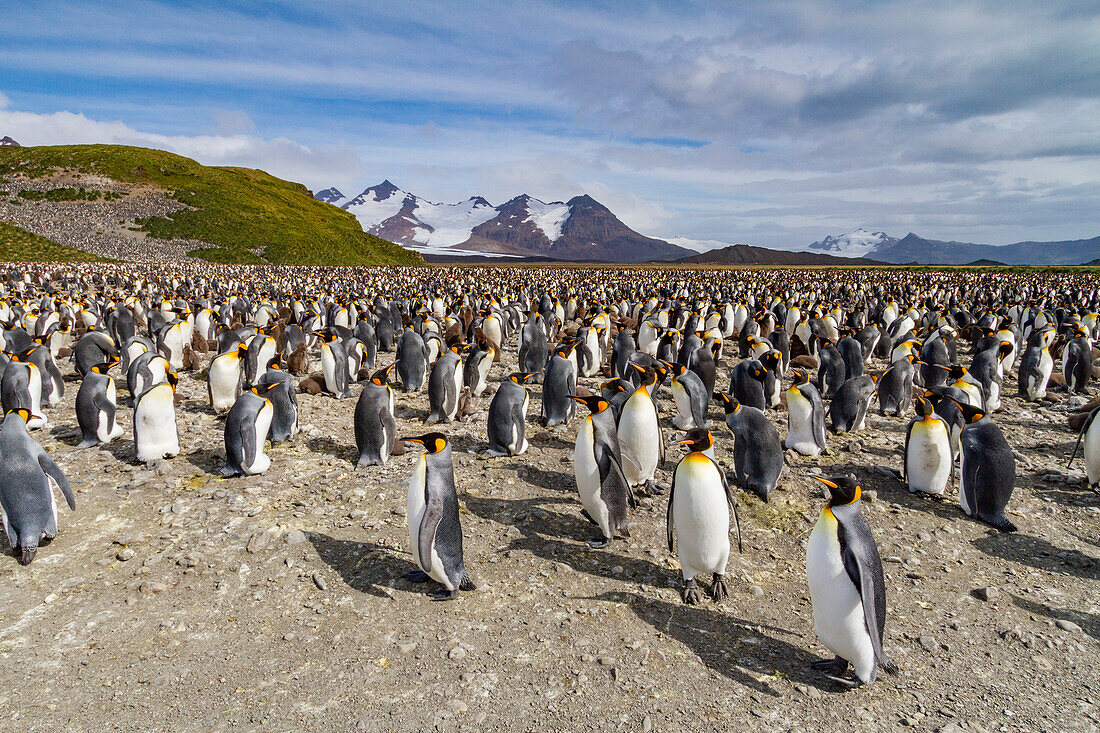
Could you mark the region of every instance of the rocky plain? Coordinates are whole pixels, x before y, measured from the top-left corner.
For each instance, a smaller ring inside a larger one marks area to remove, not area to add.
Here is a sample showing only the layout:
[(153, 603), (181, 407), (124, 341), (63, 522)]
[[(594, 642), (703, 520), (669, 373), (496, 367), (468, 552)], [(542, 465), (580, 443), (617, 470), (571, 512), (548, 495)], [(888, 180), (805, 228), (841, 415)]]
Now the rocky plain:
[[(67, 474), (77, 496), (75, 513), (59, 502), (60, 534), (25, 568), (6, 552), (0, 559), (0, 716), (12, 731), (207, 730), (806, 731), (1092, 731), (1100, 724), (1100, 498), (1087, 485), (1081, 462), (1065, 467), (1076, 436), (1067, 426), (1067, 412), (1087, 399), (1056, 393), (1048, 404), (1018, 401), (1014, 376), (1006, 378), (1006, 409), (995, 416), (1016, 453), (1018, 478), (1008, 514), (1021, 531), (1003, 534), (962, 515), (954, 485), (942, 501), (910, 494), (900, 477), (905, 420), (871, 415), (866, 431), (829, 437), (830, 454), (813, 460), (789, 453), (780, 486), (768, 504), (737, 490), (745, 550), (730, 557), (728, 600), (683, 606), (677, 562), (666, 546), (664, 524), (671, 472), (684, 449), (674, 446), (657, 477), (663, 493), (644, 497), (632, 516), (631, 538), (592, 551), (573, 476), (572, 451), (580, 415), (561, 431), (538, 425), (540, 387), (533, 384), (528, 419), (530, 451), (515, 458), (484, 459), (488, 393), (466, 421), (443, 426), (453, 445), (467, 568), (479, 588), (450, 603), (432, 603), (424, 588), (401, 578), (414, 567), (407, 548), (406, 491), (417, 447), (381, 466), (354, 471), (353, 400), (299, 394), (301, 433), (269, 451), (273, 467), (263, 476), (222, 479), (224, 422), (209, 409), (201, 372), (181, 373), (177, 412), (182, 454), (147, 466), (134, 462), (128, 395), (121, 388), (119, 418), (128, 433), (106, 447), (80, 450), (72, 396), (79, 382), (66, 362), (66, 397), (34, 435)], [(825, 500), (811, 474), (853, 473), (864, 488), (864, 508), (885, 564), (888, 605), (885, 646), (901, 672), (850, 691), (806, 666), (827, 653), (814, 636), (805, 571), (805, 541)], [(423, 434), (427, 395), (396, 393), (399, 435)], [(731, 469), (732, 439), (715, 405), (710, 414), (719, 460)], [(516, 362), (514, 343), (493, 371), (490, 392)], [(669, 441), (674, 407), (666, 389), (659, 400)], [(720, 367), (719, 388), (726, 386), (729, 358)], [(770, 415), (785, 436), (786, 413)]]

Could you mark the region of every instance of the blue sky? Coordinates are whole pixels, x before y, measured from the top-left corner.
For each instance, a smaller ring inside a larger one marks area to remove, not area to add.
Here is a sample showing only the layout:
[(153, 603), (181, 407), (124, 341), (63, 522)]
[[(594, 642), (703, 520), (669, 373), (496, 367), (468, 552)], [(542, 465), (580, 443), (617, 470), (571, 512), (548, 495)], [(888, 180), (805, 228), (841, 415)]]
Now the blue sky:
[(523, 191), (547, 201), (589, 192), (645, 234), (793, 247), (862, 225), (894, 234), (997, 243), (1096, 236), (1100, 231), (1100, 8), (1093, 2), (800, 2), (652, 3), (506, 2), (492, 3), (110, 2), (9, 3), (0, 30), (0, 131), (26, 144), (114, 142), (165, 147), (208, 163), (258, 166), (316, 189), (335, 185), (348, 194), (386, 178), (431, 200), (453, 201), (480, 193), (495, 204)]

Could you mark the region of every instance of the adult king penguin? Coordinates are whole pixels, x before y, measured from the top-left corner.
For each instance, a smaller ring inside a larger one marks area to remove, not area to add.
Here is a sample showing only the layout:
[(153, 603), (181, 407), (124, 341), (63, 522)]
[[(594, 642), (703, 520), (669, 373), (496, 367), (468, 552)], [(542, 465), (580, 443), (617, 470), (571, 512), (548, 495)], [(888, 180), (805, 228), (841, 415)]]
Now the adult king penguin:
[(1016, 527), (1007, 517), (1004, 512), (1013, 492), (1016, 474), (1014, 454), (999, 427), (990, 420), (984, 409), (956, 402), (968, 423), (961, 431), (960, 506), (966, 514), (1005, 532), (1016, 531)]
[[(689, 446), (689, 452), (678, 464), (674, 472), (666, 519), (666, 530), (669, 552), (677, 552), (685, 584), (682, 594), (683, 603), (694, 605), (702, 599), (695, 578), (702, 573), (712, 573), (711, 595), (715, 601), (729, 596), (725, 576), (730, 550), (729, 536), (730, 512), (732, 508), (736, 527), (739, 552), (741, 548), (741, 534), (735, 503), (723, 470), (706, 452), (714, 446), (712, 436), (705, 428), (693, 428), (679, 444)], [(679, 548), (675, 547), (678, 538)]]
[(354, 430), (357, 449), (359, 455), (355, 469), (385, 464), (394, 453), (396, 434), (393, 391), (386, 381), (393, 364), (376, 371), (364, 387), (357, 402), (354, 414)]
[(741, 405), (727, 395), (716, 392), (715, 397), (722, 402), (725, 412), (725, 421), (735, 440), (733, 449), (735, 474), (739, 487), (754, 493), (767, 503), (771, 491), (776, 488), (783, 466), (783, 448), (778, 432), (762, 411), (756, 408)]
[(909, 491), (935, 495), (942, 495), (952, 475), (954, 464), (949, 425), (946, 421), (934, 412), (932, 404), (918, 395), (915, 402), (916, 416), (909, 422), (906, 432), (903, 471), (903, 478), (908, 482)]
[(633, 504), (633, 497), (623, 470), (616, 424), (608, 401), (601, 396), (594, 395), (586, 397), (573, 396), (575, 400), (587, 406), (592, 413), (583, 420), (577, 435), (574, 453), (574, 471), (579, 494), (587, 518), (599, 527), (600, 535), (588, 541), (589, 546), (596, 548), (606, 547), (616, 536), (630, 537), (626, 517), (628, 504)]
[(457, 598), (459, 590), (476, 590), (464, 566), (462, 534), (454, 476), (451, 449), (445, 437), (438, 433), (430, 433), (422, 436), (403, 438), (405, 442), (419, 443), (427, 449), (418, 459), (408, 486), (407, 513), (411, 554), (420, 569), (406, 574), (406, 578), (418, 582), (425, 582), (430, 578), (441, 584), (445, 589), (432, 595), (432, 600), (443, 601)]
[(824, 421), (824, 405), (819, 392), (808, 380), (808, 375), (803, 372), (796, 372), (791, 387), (786, 391), (788, 415), (788, 435), (783, 446), (806, 456), (817, 456), (826, 451), (826, 445)]
[(530, 397), (530, 393), (524, 385), (533, 375), (521, 372), (511, 374), (499, 387), (490, 404), (487, 425), (489, 444), (487, 455), (493, 457), (520, 455), (527, 451), (528, 445), (525, 435), (525, 416)]
[[(828, 488), (830, 497), (810, 535), (807, 545), (807, 575), (810, 592), (815, 630), (821, 643), (837, 656), (832, 660), (821, 660), (810, 665), (836, 681), (849, 686), (872, 683), (876, 678), (878, 668), (894, 674), (896, 669), (882, 648), (886, 611), (885, 584), (881, 562), (874, 538), (860, 508), (861, 488), (849, 477), (815, 478)], [(854, 667), (855, 681), (843, 676), (850, 663)]]
[(16, 409), (8, 412), (0, 429), (0, 508), (0, 516), (13, 554), (23, 566), (32, 562), (43, 539), (52, 540), (57, 534), (57, 509), (52, 487), (57, 486), (63, 494), (70, 508), (75, 510), (75, 500), (65, 475), (27, 431), (27, 422), (31, 416), (27, 409)]
[(123, 434), (124, 428), (116, 422), (117, 391), (113, 378), (109, 376), (108, 371), (119, 362), (115, 361), (98, 364), (91, 367), (85, 375), (76, 396), (76, 412), (78, 424), (81, 430), (82, 440), (77, 447), (84, 448), (99, 444), (106, 444)]
[(655, 473), (663, 454), (664, 444), (657, 407), (649, 389), (656, 383), (656, 375), (652, 368), (633, 366), (642, 376), (641, 383), (625, 402), (618, 421), (617, 432), (623, 460), (622, 467), (631, 487), (643, 485), (651, 492), (655, 489)]
[(174, 403), (176, 374), (169, 372), (167, 381), (150, 387), (136, 396), (133, 414), (133, 428), (136, 456), (138, 461), (147, 463), (157, 459), (175, 456), (180, 452)]
[(240, 395), (229, 412), (224, 429), (224, 438), (226, 454), (226, 464), (222, 472), (222, 476), (257, 475), (264, 473), (270, 466), (271, 460), (264, 452), (264, 444), (267, 439), (273, 415), (273, 403), (264, 395), (269, 391), (281, 387), (276, 383), (252, 388)]

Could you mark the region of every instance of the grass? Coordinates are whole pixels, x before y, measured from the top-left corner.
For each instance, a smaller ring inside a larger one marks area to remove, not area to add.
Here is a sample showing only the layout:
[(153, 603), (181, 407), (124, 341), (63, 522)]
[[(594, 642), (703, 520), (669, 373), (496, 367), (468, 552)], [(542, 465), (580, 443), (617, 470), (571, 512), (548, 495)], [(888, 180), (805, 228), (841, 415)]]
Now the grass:
[(165, 190), (167, 195), (191, 208), (163, 217), (138, 220), (140, 229), (159, 239), (196, 239), (209, 244), (189, 254), (218, 263), (301, 265), (397, 265), (424, 264), (420, 256), (386, 240), (364, 233), (354, 215), (314, 199), (303, 185), (276, 178), (263, 171), (248, 168), (205, 166), (185, 157), (154, 149), (109, 145), (76, 145), (0, 148), (0, 176), (39, 179), (61, 171), (79, 172), (104, 176), (123, 183), (152, 186)]
[(96, 262), (105, 260), (83, 251), (62, 245), (5, 222), (0, 222), (0, 261), (39, 262), (74, 261)]

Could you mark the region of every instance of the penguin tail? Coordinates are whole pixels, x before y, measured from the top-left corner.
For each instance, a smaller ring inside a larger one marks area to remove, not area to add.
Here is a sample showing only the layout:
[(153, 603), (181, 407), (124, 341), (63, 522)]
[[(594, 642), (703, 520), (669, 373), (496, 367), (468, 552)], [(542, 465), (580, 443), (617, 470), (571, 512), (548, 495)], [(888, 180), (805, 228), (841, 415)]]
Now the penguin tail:
[(461, 580), (459, 584), (459, 589), (463, 591), (472, 591), (477, 589), (477, 587), (470, 578), (467, 571), (464, 568)]
[(880, 660), (879, 667), (888, 674), (895, 675), (899, 674), (899, 669), (895, 663), (889, 658), (884, 656), (883, 660)]

